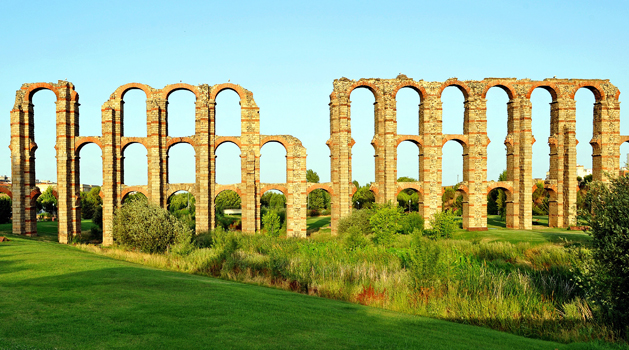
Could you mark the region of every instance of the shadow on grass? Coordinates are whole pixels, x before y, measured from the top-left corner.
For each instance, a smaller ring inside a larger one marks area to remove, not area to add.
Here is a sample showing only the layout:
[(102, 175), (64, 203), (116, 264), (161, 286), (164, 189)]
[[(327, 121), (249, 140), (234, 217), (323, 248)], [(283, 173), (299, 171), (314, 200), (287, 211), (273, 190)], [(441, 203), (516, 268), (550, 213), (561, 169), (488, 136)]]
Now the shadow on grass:
[[(123, 265), (128, 264), (106, 259), (87, 259), (85, 267), (92, 270), (29, 279), (28, 273), (3, 285), (10, 292), (3, 296), (7, 305), (0, 313), (12, 316), (0, 318), (0, 337), (3, 341), (32, 347), (51, 346), (62, 348), (240, 348), (294, 348), (345, 348), (385, 349), (396, 348), (433, 349), (508, 349), (519, 348), (534, 349), (563, 348), (562, 344), (524, 338), (487, 329), (398, 313), (352, 304), (260, 287), (203, 277)], [(28, 318), (29, 328), (14, 320)], [(79, 332), (68, 324), (82, 325)]]

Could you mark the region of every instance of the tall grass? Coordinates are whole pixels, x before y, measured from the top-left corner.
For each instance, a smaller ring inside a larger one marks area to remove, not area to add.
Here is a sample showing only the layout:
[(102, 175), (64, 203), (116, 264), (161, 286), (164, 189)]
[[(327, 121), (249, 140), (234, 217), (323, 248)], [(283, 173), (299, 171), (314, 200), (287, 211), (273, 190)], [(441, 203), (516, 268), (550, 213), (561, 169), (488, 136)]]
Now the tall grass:
[(611, 329), (598, 322), (581, 292), (572, 280), (571, 265), (572, 253), (562, 245), (549, 243), (535, 246), (528, 243), (474, 242), (455, 240), (431, 240), (417, 235), (396, 237), (396, 241), (389, 247), (370, 245), (347, 248), (341, 238), (323, 235), (305, 240), (279, 238), (260, 235), (240, 235), (220, 231), (212, 234), (211, 247), (193, 249), (188, 255), (174, 254), (152, 255), (118, 249), (81, 246), (86, 249), (117, 258), (161, 268), (206, 275), (279, 288), (330, 298), (348, 301), (414, 314), (487, 327), (525, 336), (564, 342), (602, 340), (615, 341), (615, 335)]

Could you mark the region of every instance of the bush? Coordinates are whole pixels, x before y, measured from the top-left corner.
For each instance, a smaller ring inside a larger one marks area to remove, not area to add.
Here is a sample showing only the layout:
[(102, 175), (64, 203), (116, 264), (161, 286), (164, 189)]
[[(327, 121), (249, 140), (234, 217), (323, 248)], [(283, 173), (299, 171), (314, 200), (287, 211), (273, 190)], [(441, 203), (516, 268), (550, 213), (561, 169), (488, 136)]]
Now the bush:
[(373, 213), (369, 219), (370, 225), (373, 233), (372, 240), (375, 244), (382, 245), (388, 245), (394, 240), (394, 236), (400, 229), (400, 222), (402, 215), (402, 208), (388, 203), (389, 204), (379, 205), (375, 204), (373, 207)]
[(425, 235), (434, 238), (451, 238), (453, 233), (457, 229), (457, 224), (455, 220), (455, 216), (452, 212), (448, 211), (442, 211), (433, 215), (433, 219), (430, 221), (431, 225), (431, 229), (425, 231)]
[(103, 237), (101, 228), (97, 226), (92, 226), (90, 230), (90, 235), (92, 239), (97, 240), (102, 242)]
[(349, 227), (356, 227), (361, 232), (365, 235), (370, 234), (372, 231), (371, 226), (369, 220), (371, 213), (369, 209), (356, 210), (354, 209), (350, 215), (339, 220), (338, 227), (338, 233), (342, 235), (348, 233)]
[(121, 208), (117, 209), (114, 217), (113, 236), (116, 243), (125, 247), (139, 250), (148, 253), (159, 253), (163, 252), (176, 242), (179, 236), (190, 237), (191, 233), (190, 229), (184, 224), (169, 213), (167, 210), (155, 205), (142, 201), (136, 200), (124, 204)]
[(0, 195), (0, 224), (8, 223), (11, 221), (12, 213), (12, 202), (10, 196)]
[(99, 205), (94, 208), (92, 219), (92, 222), (100, 228), (102, 232), (103, 223), (102, 218), (102, 206)]
[(280, 217), (275, 210), (269, 210), (262, 218), (262, 222), (263, 226), (266, 231), (267, 235), (274, 237), (278, 237), (279, 235), (281, 226)]
[(589, 218), (593, 247), (592, 253), (593, 265), (589, 276), (593, 301), (602, 307), (605, 317), (626, 337), (629, 331), (629, 206), (629, 176), (623, 176), (611, 180), (609, 186), (599, 182), (591, 184), (586, 200), (591, 206), (592, 214)]
[(402, 215), (402, 218), (400, 222), (400, 227), (399, 234), (412, 234), (415, 230), (424, 231), (424, 221), (423, 216), (416, 212), (413, 212)]
[(369, 245), (369, 241), (366, 238), (363, 232), (360, 231), (358, 227), (354, 226), (350, 226), (348, 230), (344, 237), (343, 241), (346, 247), (350, 250), (355, 250)]

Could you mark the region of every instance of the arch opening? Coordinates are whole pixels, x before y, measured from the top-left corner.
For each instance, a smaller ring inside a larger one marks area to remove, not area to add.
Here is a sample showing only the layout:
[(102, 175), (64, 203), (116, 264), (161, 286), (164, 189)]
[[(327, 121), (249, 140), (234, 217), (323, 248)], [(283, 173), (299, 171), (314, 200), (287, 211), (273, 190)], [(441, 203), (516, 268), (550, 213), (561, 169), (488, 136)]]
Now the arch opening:
[(215, 115), (215, 134), (219, 136), (241, 136), (241, 115), (240, 96), (234, 91), (230, 89), (224, 89), (216, 96)]
[(142, 90), (137, 88), (133, 88), (126, 91), (123, 96), (122, 107), (122, 126), (123, 130), (122, 135), (128, 137), (147, 137), (147, 98), (146, 93)]
[(594, 120), (596, 97), (592, 91), (586, 87), (582, 87), (575, 93), (576, 121), (576, 138), (578, 142), (576, 149), (577, 165), (581, 165), (586, 169), (593, 169), (592, 160), (593, 150), (590, 141), (593, 137)]
[[(285, 233), (287, 225), (286, 196), (281, 191), (272, 189), (265, 192), (260, 199), (260, 204), (261, 226), (265, 231), (274, 230), (280, 233)], [(267, 215), (272, 215), (274, 214), (278, 216), (279, 223), (272, 220), (268, 219)]]
[(420, 145), (411, 141), (402, 141), (397, 148), (397, 178), (405, 178), (405, 181), (418, 181), (419, 177), (419, 163)]
[(178, 89), (169, 94), (167, 102), (167, 135), (173, 137), (180, 137), (195, 135), (195, 122), (196, 96), (193, 92), (183, 89)]
[(241, 182), (241, 150), (235, 143), (229, 142), (224, 142), (217, 147), (215, 153), (216, 158), (215, 163), (215, 182), (218, 184), (233, 184)]
[(370, 189), (370, 185), (368, 184), (364, 186), (360, 187), (356, 181), (354, 181), (354, 185), (358, 188), (352, 197), (352, 208), (360, 210), (361, 209), (368, 209), (372, 207), (376, 200), (376, 196), (374, 192)]
[(216, 227), (221, 227), (226, 230), (237, 231), (242, 231), (242, 216), (241, 197), (236, 191), (230, 190), (224, 190), (216, 195), (215, 202)]
[(629, 142), (624, 142), (620, 147), (620, 159), (619, 163), (620, 169), (620, 175), (624, 175), (628, 173), (629, 173)]
[(531, 126), (532, 134), (536, 141), (532, 146), (532, 178), (541, 180), (546, 179), (550, 169), (550, 148), (548, 141), (551, 130), (551, 104), (553, 100), (552, 94), (544, 87), (538, 87), (533, 90), (530, 100), (532, 105), (531, 114)]
[(553, 198), (556, 202), (556, 198), (553, 197), (554, 192), (545, 188), (544, 187), (544, 182), (538, 180), (534, 185), (532, 196), (532, 215), (533, 225), (537, 225), (541, 226), (550, 227), (550, 220), (549, 214), (552, 210), (551, 209)]
[(57, 182), (56, 146), (57, 128), (56, 103), (56, 96), (51, 90), (43, 89), (35, 92), (32, 98), (33, 118), (32, 122), (33, 124), (31, 138), (37, 145), (33, 152), (33, 161), (35, 166), (33, 179), (37, 187), (38, 183), (48, 184)]
[(184, 143), (180, 143), (172, 146), (168, 151), (168, 183), (196, 183), (196, 161), (195, 150), (190, 144)]
[(508, 108), (509, 96), (505, 90), (497, 85), (488, 90), (487, 97), (487, 136), (491, 141), (487, 147), (487, 181), (500, 181), (498, 178), (507, 167), (507, 150), (504, 142), (507, 136), (508, 130)]
[(456, 140), (449, 140), (444, 145), (442, 149), (442, 186), (453, 186), (458, 184), (463, 181), (465, 181), (463, 169), (463, 157), (464, 147)]
[(419, 105), (421, 102), (421, 96), (417, 91), (409, 87), (404, 87), (397, 92), (396, 99), (396, 112), (397, 134), (404, 135), (418, 135), (419, 131)]
[(167, 204), (167, 208), (170, 213), (182, 222), (194, 232), (196, 228), (195, 203), (195, 196), (190, 192), (181, 190), (174, 193), (168, 198)]
[(122, 183), (128, 186), (148, 185), (148, 163), (147, 150), (142, 144), (136, 143), (132, 143), (123, 150), (123, 168), (121, 172), (122, 178)]
[(398, 206), (404, 209), (404, 212), (410, 213), (411, 212), (419, 212), (420, 194), (416, 189), (411, 188), (407, 188), (400, 191), (397, 196)]
[(350, 96), (352, 100), (350, 110), (350, 119), (351, 135), (355, 143), (351, 148), (351, 167), (352, 179), (364, 183), (371, 183), (376, 181), (376, 159), (374, 158), (376, 154), (375, 147), (371, 144), (375, 137), (377, 125), (376, 102), (373, 92), (367, 88), (360, 87), (353, 90)]
[(287, 151), (281, 143), (275, 141), (271, 141), (263, 145), (260, 149), (260, 181), (263, 183), (287, 183)]
[(134, 201), (139, 200), (139, 201), (148, 202), (148, 199), (145, 194), (142, 193), (137, 191), (131, 191), (127, 193), (126, 193), (122, 199), (122, 201), (121, 201), (123, 205), (130, 202), (130, 201)]
[(445, 88), (441, 94), (442, 110), (442, 134), (464, 134), (465, 96), (459, 87), (451, 85)]

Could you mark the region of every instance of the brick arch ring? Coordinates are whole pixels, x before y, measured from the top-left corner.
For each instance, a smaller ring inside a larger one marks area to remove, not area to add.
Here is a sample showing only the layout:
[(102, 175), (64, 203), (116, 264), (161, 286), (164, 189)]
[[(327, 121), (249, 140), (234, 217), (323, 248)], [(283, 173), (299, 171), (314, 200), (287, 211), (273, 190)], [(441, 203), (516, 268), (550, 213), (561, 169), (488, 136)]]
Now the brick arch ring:
[(241, 190), (235, 185), (224, 185), (220, 186), (216, 186), (216, 189), (214, 197), (216, 199), (217, 196), (221, 193), (225, 191), (229, 191), (230, 190), (236, 192), (242, 200), (243, 196), (243, 194)]
[(270, 190), (277, 190), (283, 193), (284, 196), (288, 196), (288, 191), (286, 187), (285, 186), (277, 185), (267, 185), (261, 189), (259, 193), (262, 194)]
[(142, 186), (131, 186), (124, 188), (124, 189), (121, 194), (121, 202), (125, 197), (132, 192), (135, 192), (142, 193), (146, 198), (150, 200), (150, 198), (148, 194), (146, 189)]
[(400, 194), (403, 190), (408, 189), (412, 189), (416, 191), (423, 197), (424, 193), (421, 185), (417, 183), (410, 182), (406, 183), (402, 182), (398, 182), (396, 196)]
[(442, 148), (448, 141), (453, 140), (460, 144), (460, 145), (464, 147), (464, 149), (468, 147), (468, 136), (466, 135), (450, 134), (446, 134), (442, 136)]
[(78, 139), (76, 143), (75, 144), (75, 155), (79, 155), (82, 148), (88, 144), (95, 144), (100, 148), (102, 153), (102, 144), (100, 138), (101, 137), (85, 136), (83, 137), (78, 137)]
[(3, 193), (7, 195), (12, 199), (13, 198), (12, 193), (7, 186), (1, 185), (0, 186), (0, 193)]
[(308, 194), (314, 190), (319, 189), (325, 190), (327, 192), (332, 196), (334, 195), (334, 190), (333, 192), (332, 187), (324, 184), (314, 184), (310, 186), (309, 186), (307, 190), (307, 194)]
[(184, 143), (191, 145), (194, 148), (196, 148), (196, 144), (195, 140), (190, 137), (169, 137), (167, 142), (166, 149), (168, 150), (173, 146), (177, 144)]

